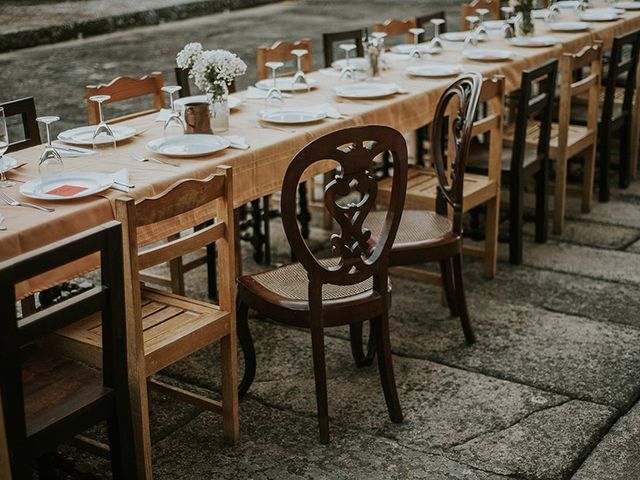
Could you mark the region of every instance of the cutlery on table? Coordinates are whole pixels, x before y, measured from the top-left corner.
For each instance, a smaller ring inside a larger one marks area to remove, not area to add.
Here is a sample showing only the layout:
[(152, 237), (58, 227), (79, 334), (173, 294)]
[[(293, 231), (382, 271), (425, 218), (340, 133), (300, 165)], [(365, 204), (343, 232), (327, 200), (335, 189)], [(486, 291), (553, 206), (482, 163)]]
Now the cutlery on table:
[(14, 206), (18, 206), (29, 207), (43, 211), (48, 212), (54, 212), (56, 209), (41, 206), (34, 204), (26, 202), (21, 202), (12, 197), (5, 193), (0, 192), (0, 200), (4, 201), (7, 205)]
[(273, 126), (269, 126), (258, 123), (256, 123), (255, 128), (262, 129), (267, 129), (285, 132), (288, 133), (295, 133), (296, 131), (294, 130), (286, 129), (278, 127)]
[(5, 220), (5, 216), (1, 214), (0, 215), (0, 231), (5, 231), (7, 230), (7, 226), (3, 224)]
[(122, 182), (118, 181), (114, 179), (113, 182), (114, 184), (119, 185), (123, 187), (130, 188), (130, 189), (135, 188), (135, 185), (131, 184), (129, 184)]
[(173, 163), (166, 161), (153, 157), (147, 157), (135, 154), (134, 153), (134, 157), (137, 161), (142, 162), (151, 162), (156, 163), (173, 166), (174, 167), (180, 167), (180, 165), (175, 163)]

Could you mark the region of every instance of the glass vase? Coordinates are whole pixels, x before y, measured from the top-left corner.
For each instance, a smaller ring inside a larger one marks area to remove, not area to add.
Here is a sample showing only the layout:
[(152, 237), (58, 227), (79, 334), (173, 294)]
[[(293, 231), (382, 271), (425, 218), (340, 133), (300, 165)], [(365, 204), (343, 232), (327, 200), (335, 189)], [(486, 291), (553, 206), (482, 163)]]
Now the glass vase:
[(229, 121), (230, 111), (228, 101), (228, 94), (210, 96), (209, 103), (210, 103), (209, 110), (210, 114), (211, 126), (214, 134), (227, 131), (229, 128)]
[(515, 33), (517, 37), (529, 37), (534, 35), (534, 23), (532, 13), (531, 11), (527, 11), (525, 10), (518, 13), (515, 19)]

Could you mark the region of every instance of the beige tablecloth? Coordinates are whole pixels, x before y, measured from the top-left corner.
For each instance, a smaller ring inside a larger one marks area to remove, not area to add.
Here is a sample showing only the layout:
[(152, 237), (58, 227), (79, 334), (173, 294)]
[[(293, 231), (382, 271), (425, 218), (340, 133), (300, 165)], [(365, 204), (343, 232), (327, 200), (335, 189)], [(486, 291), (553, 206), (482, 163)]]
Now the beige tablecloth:
[[(378, 124), (390, 126), (404, 132), (409, 132), (430, 122), (437, 100), (452, 79), (411, 78), (404, 72), (410, 60), (390, 54), (391, 69), (384, 72), (382, 82), (397, 83), (406, 93), (379, 100), (350, 101), (334, 97), (332, 89), (340, 82), (337, 77), (315, 72), (310, 76), (318, 80), (318, 87), (309, 93), (297, 94), (285, 103), (289, 106), (330, 103), (345, 117), (341, 119), (328, 119), (312, 125), (292, 127), (293, 133), (256, 128), (256, 114), (263, 106), (263, 100), (247, 100), (231, 114), (229, 135), (242, 135), (250, 146), (249, 150), (228, 149), (208, 157), (172, 161), (180, 164), (179, 168), (147, 162), (142, 164), (133, 158), (134, 154), (144, 155), (147, 142), (162, 135), (162, 124), (152, 115), (131, 120), (128, 124), (143, 130), (151, 126), (145, 133), (119, 145), (116, 152), (65, 160), (65, 170), (114, 172), (122, 168), (128, 168), (131, 183), (136, 185), (128, 194), (137, 199), (159, 193), (181, 178), (204, 178), (219, 165), (231, 165), (234, 170), (234, 207), (279, 190), (286, 169), (292, 157), (310, 141), (332, 131), (354, 125)], [(114, 218), (113, 200), (125, 193), (109, 189), (105, 194), (77, 201), (46, 203), (56, 209), (55, 213), (46, 213), (27, 208), (9, 207), (0, 204), (0, 210), (6, 217), (7, 231), (0, 232), (0, 262), (25, 253)], [(503, 38), (494, 38), (482, 44), (481, 48), (509, 48), (517, 55), (509, 62), (489, 63), (463, 60), (461, 45), (453, 45), (444, 53), (424, 61), (436, 63), (456, 63), (487, 76), (498, 74), (505, 75), (508, 91), (518, 88), (522, 71), (552, 58), (559, 58), (563, 52), (574, 52), (601, 39), (608, 47), (616, 35), (640, 28), (640, 13), (627, 11), (621, 21), (592, 24), (591, 31), (571, 34), (552, 33), (562, 41), (554, 47), (540, 48), (521, 48), (509, 47)], [(73, 277), (94, 267), (92, 258), (34, 279), (20, 286), (17, 296), (24, 296)], [(37, 159), (43, 147), (33, 147), (10, 155), (29, 164), (9, 174), (10, 178), (23, 182), (37, 176)], [(536, 35), (551, 34), (542, 21), (536, 24)], [(318, 164), (309, 176), (328, 170), (330, 164)], [(8, 191), (21, 198), (17, 185)]]

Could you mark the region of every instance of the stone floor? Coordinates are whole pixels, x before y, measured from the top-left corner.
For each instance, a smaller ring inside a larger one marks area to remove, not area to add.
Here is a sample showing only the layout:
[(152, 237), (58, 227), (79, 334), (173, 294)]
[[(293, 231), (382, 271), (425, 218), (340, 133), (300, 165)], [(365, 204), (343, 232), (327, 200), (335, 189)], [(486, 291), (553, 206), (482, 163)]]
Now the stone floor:
[[(156, 394), (151, 397), (155, 479), (407, 479), (640, 480), (640, 233), (640, 180), (623, 191), (615, 189), (609, 204), (595, 204), (590, 214), (581, 214), (578, 202), (569, 201), (566, 232), (543, 245), (532, 243), (532, 225), (527, 225), (524, 265), (516, 267), (506, 263), (506, 245), (502, 245), (497, 278), (485, 281), (480, 262), (469, 258), (464, 267), (469, 306), (478, 336), (476, 345), (465, 346), (458, 322), (441, 306), (438, 288), (395, 277), (391, 329), (397, 383), (406, 421), (401, 426), (389, 422), (375, 367), (358, 369), (352, 362), (345, 329), (328, 331), (327, 350), (332, 442), (327, 447), (318, 443), (309, 333), (252, 319), (258, 358), (257, 380), (241, 405), (241, 443), (235, 447), (222, 446), (220, 418)], [(289, 1), (255, 9), (206, 17), (0, 55), (1, 86), (0, 101), (35, 94), (40, 114), (61, 114), (60, 129), (84, 123), (82, 86), (127, 73), (137, 75), (160, 69), (170, 78), (173, 56), (186, 41), (200, 40), (208, 47), (227, 47), (239, 53), (251, 67), (241, 86), (253, 79), (254, 46), (281, 38), (311, 37), (318, 43), (321, 32), (368, 24), (387, 17), (424, 13), (425, 1), (400, 1)], [(219, 394), (218, 358), (214, 348), (195, 355), (161, 373), (163, 379), (214, 396)], [(63, 453), (74, 460), (77, 473), (70, 478), (106, 478), (109, 465), (67, 447)], [(285, 261), (288, 254), (279, 222), (273, 221), (275, 261)], [(203, 272), (193, 272), (189, 277), (189, 295), (204, 298)], [(316, 249), (325, 246), (327, 233), (314, 228), (311, 238)], [(250, 249), (243, 250), (247, 272), (262, 268), (252, 262)], [(441, 5), (429, 2), (428, 11)]]

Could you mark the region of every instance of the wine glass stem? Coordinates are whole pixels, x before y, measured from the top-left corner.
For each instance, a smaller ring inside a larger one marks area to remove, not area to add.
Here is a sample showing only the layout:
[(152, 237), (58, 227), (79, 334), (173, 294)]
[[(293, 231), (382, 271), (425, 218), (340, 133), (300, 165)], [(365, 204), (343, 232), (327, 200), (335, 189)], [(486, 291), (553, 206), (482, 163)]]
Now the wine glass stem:
[(171, 92), (170, 95), (170, 107), (173, 114), (175, 112), (174, 105), (173, 92)]
[(102, 102), (98, 102), (99, 112), (100, 123), (104, 123), (102, 108)]
[(51, 147), (50, 130), (49, 124), (48, 123), (44, 126), (46, 126), (47, 140), (47, 146), (50, 147)]
[(4, 153), (0, 153), (0, 183), (4, 183), (6, 181), (5, 172), (3, 160)]
[(274, 67), (272, 70), (273, 88), (275, 89), (277, 85), (276, 74), (276, 70)]
[(298, 56), (297, 59), (297, 69), (298, 71), (302, 71), (302, 66), (301, 61), (302, 57), (300, 56)]
[(345, 51), (346, 55), (346, 67), (349, 68), (350, 66), (350, 51), (348, 50)]
[(436, 24), (434, 27), (434, 37), (437, 39), (439, 39), (439, 24)]

